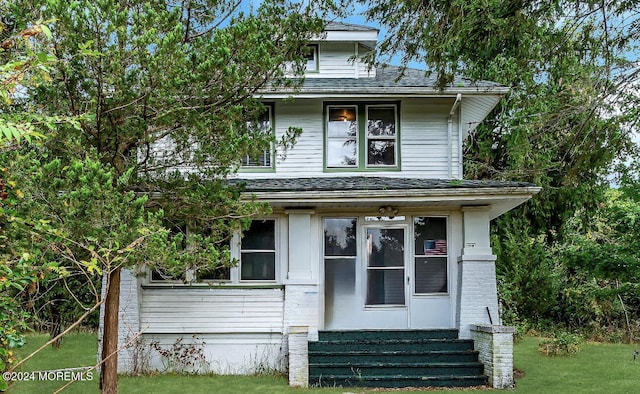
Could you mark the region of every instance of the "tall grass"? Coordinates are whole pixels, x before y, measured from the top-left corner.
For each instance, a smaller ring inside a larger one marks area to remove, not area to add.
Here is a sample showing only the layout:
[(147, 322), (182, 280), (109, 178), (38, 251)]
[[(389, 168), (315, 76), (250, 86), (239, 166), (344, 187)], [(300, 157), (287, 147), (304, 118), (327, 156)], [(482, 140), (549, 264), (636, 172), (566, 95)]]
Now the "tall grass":
[[(514, 347), (515, 367), (525, 374), (517, 382), (514, 393), (542, 393), (546, 394), (563, 393), (604, 393), (611, 394), (640, 392), (640, 361), (633, 362), (633, 351), (640, 346), (616, 344), (584, 344), (580, 352), (570, 357), (547, 357), (538, 352), (539, 338), (526, 337)], [(285, 377), (275, 376), (152, 375), (138, 377), (120, 376), (119, 381), (120, 392), (126, 394), (189, 392), (187, 393), (257, 393), (270, 394), (293, 393), (368, 393), (372, 391), (352, 388), (310, 389), (289, 388)], [(75, 333), (67, 336), (59, 350), (48, 348), (26, 363), (22, 371), (40, 371), (93, 365), (96, 361), (97, 340), (95, 334)], [(52, 393), (67, 382), (61, 381), (31, 381), (27, 382), (16, 382), (10, 386), (9, 394)], [(94, 380), (74, 383), (63, 393), (98, 394), (98, 373), (94, 372)], [(26, 354), (46, 342), (46, 335), (28, 336), (27, 346), (20, 352)], [(446, 393), (470, 390), (447, 390)]]

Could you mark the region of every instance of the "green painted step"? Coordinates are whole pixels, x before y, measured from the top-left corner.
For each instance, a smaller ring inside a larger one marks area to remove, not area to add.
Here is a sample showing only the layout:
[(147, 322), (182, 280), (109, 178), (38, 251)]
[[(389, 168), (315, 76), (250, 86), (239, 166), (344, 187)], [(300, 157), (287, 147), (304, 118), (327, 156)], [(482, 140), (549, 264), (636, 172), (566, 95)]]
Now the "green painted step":
[(484, 369), (483, 365), (477, 362), (463, 363), (438, 363), (426, 362), (418, 363), (396, 362), (365, 363), (361, 362), (350, 364), (314, 363), (308, 367), (310, 376), (328, 375), (333, 376), (355, 374), (367, 377), (372, 376), (430, 376), (434, 377), (439, 376), (456, 375), (482, 375)]
[(416, 340), (404, 339), (372, 340), (367, 338), (359, 340), (347, 340), (317, 341), (309, 342), (309, 351), (331, 351), (336, 353), (354, 351), (434, 351), (445, 350), (456, 351), (473, 350), (473, 340), (445, 339), (422, 339)]
[(408, 376), (397, 376), (393, 377), (385, 376), (376, 376), (364, 377), (352, 375), (348, 376), (341, 375), (339, 376), (323, 376), (309, 379), (310, 386), (335, 387), (365, 387), (388, 388), (427, 387), (469, 387), (486, 385), (488, 380), (486, 376), (439, 376), (435, 377), (427, 376), (420, 377)]
[(458, 330), (452, 329), (439, 329), (435, 330), (358, 330), (326, 331), (319, 331), (319, 341), (348, 340), (359, 340), (365, 338), (368, 340), (382, 341), (387, 340), (397, 340), (401, 339), (410, 340), (420, 339), (424, 340), (433, 339), (458, 339)]
[(405, 362), (409, 363), (420, 362), (427, 360), (431, 362), (477, 362), (478, 358), (478, 352), (473, 350), (468, 350), (454, 351), (448, 350), (426, 351), (365, 351), (359, 350), (339, 352), (318, 350), (309, 352), (309, 357), (315, 363), (340, 363), (369, 362), (393, 362), (400, 358)]
[(309, 384), (317, 386), (347, 386), (392, 388), (397, 387), (464, 387), (486, 385), (487, 377), (483, 375), (484, 367), (478, 360), (478, 352), (474, 350), (473, 340), (459, 340), (457, 330), (446, 329), (444, 330), (365, 330), (343, 331), (320, 331), (318, 341), (309, 342)]

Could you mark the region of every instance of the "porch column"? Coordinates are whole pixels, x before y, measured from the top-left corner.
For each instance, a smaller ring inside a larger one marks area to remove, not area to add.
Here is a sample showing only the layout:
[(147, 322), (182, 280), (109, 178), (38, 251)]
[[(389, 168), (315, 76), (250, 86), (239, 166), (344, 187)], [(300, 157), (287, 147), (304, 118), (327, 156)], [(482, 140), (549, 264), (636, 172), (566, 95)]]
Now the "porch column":
[(489, 216), (489, 206), (462, 207), (463, 217), (463, 246), (462, 253), (458, 260), (458, 277), (457, 323), (460, 338), (471, 339), (471, 325), (501, 325), (499, 316), (495, 264), (496, 257), (492, 252), (490, 245)]
[[(312, 251), (317, 250), (320, 240), (317, 232), (312, 227), (311, 217), (315, 212), (311, 209), (289, 209), (284, 211), (288, 216), (288, 261), (287, 276), (285, 282), (284, 323), (287, 339), (283, 344), (286, 348), (286, 352), (289, 358), (289, 367), (290, 385), (297, 386), (306, 386), (308, 382), (308, 360), (305, 352), (300, 350), (306, 349), (306, 340), (318, 340), (319, 309), (320, 305), (317, 268), (319, 256)], [(304, 333), (299, 329), (305, 326)]]

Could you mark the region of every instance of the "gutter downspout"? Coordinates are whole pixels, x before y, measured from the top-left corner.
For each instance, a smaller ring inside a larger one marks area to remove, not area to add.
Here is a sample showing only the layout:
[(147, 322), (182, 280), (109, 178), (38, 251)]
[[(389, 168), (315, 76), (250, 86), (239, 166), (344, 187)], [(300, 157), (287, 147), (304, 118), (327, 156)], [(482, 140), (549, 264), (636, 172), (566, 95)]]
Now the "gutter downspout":
[[(462, 98), (462, 94), (458, 93), (451, 109), (449, 113), (448, 120), (448, 178), (452, 180), (452, 174), (453, 170), (452, 165), (453, 143), (452, 138), (452, 128), (453, 116), (458, 107), (460, 103)], [(458, 155), (460, 158), (460, 151)], [(460, 124), (459, 126), (459, 132), (460, 130)]]

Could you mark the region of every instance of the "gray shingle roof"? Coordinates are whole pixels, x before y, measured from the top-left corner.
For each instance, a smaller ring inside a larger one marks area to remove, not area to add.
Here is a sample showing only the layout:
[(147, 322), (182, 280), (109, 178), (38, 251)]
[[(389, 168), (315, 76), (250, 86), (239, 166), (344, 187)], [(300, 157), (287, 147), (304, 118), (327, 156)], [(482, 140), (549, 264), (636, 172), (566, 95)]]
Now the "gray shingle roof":
[[(424, 70), (406, 68), (403, 73), (401, 68), (396, 66), (376, 67), (376, 78), (306, 78), (302, 87), (302, 91), (318, 88), (340, 87), (341, 88), (383, 88), (406, 87), (417, 87), (438, 88), (435, 74), (426, 75)], [(457, 75), (450, 87), (462, 87), (466, 88), (471, 87), (484, 88), (505, 87), (495, 82), (485, 81), (474, 81)]]
[(504, 189), (522, 187), (535, 187), (535, 185), (527, 182), (513, 182), (470, 180), (454, 180), (403, 178), (372, 177), (359, 176), (355, 177), (334, 177), (259, 179), (233, 179), (229, 181), (234, 184), (245, 184), (245, 190), (249, 192), (276, 192), (336, 191), (350, 190), (357, 191), (380, 190), (405, 190), (418, 189), (422, 190), (437, 189), (472, 189), (495, 188)]
[(325, 30), (330, 31), (379, 31), (378, 29), (367, 26), (333, 21), (335, 22), (328, 22), (325, 27)]
[[(336, 93), (387, 93), (400, 92), (404, 93), (437, 92), (439, 89), (435, 75), (426, 75), (424, 70), (406, 68), (403, 72), (401, 67), (395, 66), (376, 67), (376, 76), (369, 78), (306, 78), (298, 92), (288, 88), (266, 88), (262, 93), (268, 93), (287, 92), (296, 94), (313, 93), (327, 94)], [(502, 94), (509, 90), (506, 86), (490, 81), (475, 81), (464, 77), (456, 76), (453, 82), (444, 89), (455, 92), (457, 89), (477, 91), (490, 91)]]

